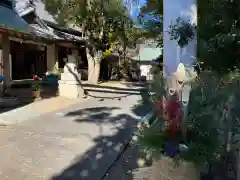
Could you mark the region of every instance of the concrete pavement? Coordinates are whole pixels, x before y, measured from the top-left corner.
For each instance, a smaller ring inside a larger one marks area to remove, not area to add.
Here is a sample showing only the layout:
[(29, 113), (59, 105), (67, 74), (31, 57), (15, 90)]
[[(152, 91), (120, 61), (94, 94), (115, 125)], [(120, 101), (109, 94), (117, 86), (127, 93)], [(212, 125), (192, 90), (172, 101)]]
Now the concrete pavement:
[(145, 107), (135, 106), (139, 103), (140, 95), (131, 95), (120, 98), (93, 98), (70, 106), (60, 111), (51, 112), (20, 123), (3, 127), (0, 126), (0, 180), (64, 180), (97, 180), (102, 178), (109, 167), (119, 154), (130, 138), (136, 124), (140, 117), (146, 113)]
[(8, 111), (4, 112), (5, 113), (0, 113), (0, 124), (3, 125), (7, 125), (14, 124), (43, 115), (43, 114), (61, 109), (62, 109), (69, 106), (73, 104), (79, 103), (82, 100), (68, 99), (70, 98), (60, 97), (51, 97), (53, 98), (43, 99), (43, 100), (28, 104), (24, 106)]

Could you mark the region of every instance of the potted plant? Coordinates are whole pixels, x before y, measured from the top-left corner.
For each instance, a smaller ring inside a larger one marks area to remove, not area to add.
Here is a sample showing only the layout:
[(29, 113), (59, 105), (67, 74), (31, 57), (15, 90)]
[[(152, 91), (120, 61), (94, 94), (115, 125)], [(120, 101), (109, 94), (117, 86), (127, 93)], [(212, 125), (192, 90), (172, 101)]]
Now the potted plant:
[[(224, 96), (222, 96), (222, 90), (211, 81), (207, 82), (201, 79), (192, 82), (192, 88), (189, 102), (182, 102), (182, 92), (175, 91), (170, 94), (164, 83), (164, 79), (159, 74), (150, 87), (147, 99), (153, 108), (156, 120), (147, 127), (142, 127), (139, 131), (138, 136), (138, 140), (145, 154), (147, 159), (152, 158), (153, 162), (153, 180), (165, 180), (169, 179), (176, 180), (198, 180), (200, 177), (200, 171), (213, 159), (217, 158), (221, 147), (221, 137), (219, 132), (220, 124), (220, 120), (223, 114), (222, 107), (225, 101)], [(188, 109), (186, 109), (186, 105), (188, 105)], [(185, 86), (184, 81), (182, 86)]]
[(41, 85), (38, 83), (33, 83), (32, 86), (32, 97), (35, 99), (37, 99), (41, 97)]

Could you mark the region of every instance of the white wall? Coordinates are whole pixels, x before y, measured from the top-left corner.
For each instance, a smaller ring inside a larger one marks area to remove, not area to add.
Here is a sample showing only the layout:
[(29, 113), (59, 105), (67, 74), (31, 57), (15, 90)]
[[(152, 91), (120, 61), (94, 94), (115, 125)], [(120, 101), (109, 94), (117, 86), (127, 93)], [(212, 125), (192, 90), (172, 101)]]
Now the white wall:
[(140, 65), (140, 72), (141, 74), (139, 75), (144, 76), (146, 77), (146, 80), (151, 80), (152, 76), (151, 71), (152, 65)]
[(164, 0), (164, 10), (164, 21), (163, 25), (164, 29), (164, 46), (163, 55), (164, 63), (167, 68), (168, 69), (164, 68), (164, 75), (166, 75), (166, 71), (170, 72), (171, 73), (175, 72), (177, 67), (180, 62), (184, 63), (185, 65), (194, 63), (192, 56), (196, 57), (196, 40), (191, 41), (184, 49), (182, 54), (180, 56), (180, 51), (177, 44), (175, 40), (170, 40), (170, 37), (168, 32), (169, 30), (169, 26), (173, 23), (175, 23), (177, 18), (181, 17), (190, 21), (196, 24), (197, 15), (196, 0)]

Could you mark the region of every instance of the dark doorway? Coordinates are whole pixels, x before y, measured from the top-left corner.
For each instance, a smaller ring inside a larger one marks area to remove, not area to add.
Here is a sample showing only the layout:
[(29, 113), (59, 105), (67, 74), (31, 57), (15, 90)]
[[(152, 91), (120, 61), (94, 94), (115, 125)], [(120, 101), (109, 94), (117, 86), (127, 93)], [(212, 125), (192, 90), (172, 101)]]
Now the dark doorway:
[(11, 47), (12, 67), (12, 80), (31, 79), (32, 79), (33, 75), (37, 75), (41, 77), (47, 70), (46, 49), (46, 48), (38, 46), (39, 45), (32, 45), (21, 43), (15, 42), (11, 42)]
[(99, 77), (101, 81), (107, 81), (111, 78), (110, 77), (109, 73), (110, 75), (109, 71), (110, 69), (108, 61), (104, 58), (101, 62), (100, 67), (100, 76)]
[(59, 46), (58, 49), (58, 67), (62, 69), (64, 68), (65, 64), (65, 63), (64, 59), (67, 58), (67, 48), (65, 47)]

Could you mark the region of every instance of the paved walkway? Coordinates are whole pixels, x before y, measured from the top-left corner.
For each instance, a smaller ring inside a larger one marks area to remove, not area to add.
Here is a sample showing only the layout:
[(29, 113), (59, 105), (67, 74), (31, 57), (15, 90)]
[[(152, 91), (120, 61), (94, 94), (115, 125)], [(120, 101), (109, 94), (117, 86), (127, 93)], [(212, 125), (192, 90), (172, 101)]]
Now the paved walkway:
[(3, 112), (5, 113), (0, 113), (0, 125), (4, 125), (15, 124), (26, 120), (31, 119), (46, 113), (62, 109), (73, 104), (75, 104), (86, 100), (90, 98), (96, 98), (101, 99), (105, 98), (110, 99), (115, 99), (113, 98), (119, 99), (124, 98), (131, 95), (139, 95), (140, 93), (141, 86), (132, 86), (134, 85), (128, 86), (131, 84), (126, 85), (119, 82), (110, 82), (108, 83), (103, 83), (100, 85), (90, 85), (85, 83), (84, 85), (84, 89), (88, 92), (88, 96), (87, 99), (73, 99), (61, 97), (54, 97), (41, 100), (9, 111)]
[(31, 103), (22, 107), (18, 108), (2, 113), (0, 113), (0, 125), (4, 125), (15, 124), (35, 117), (40, 116), (46, 113), (51, 112), (70, 106), (70, 105), (78, 103), (84, 100), (77, 100), (61, 97), (54, 97), (52, 98), (45, 99), (32, 103)]
[[(132, 144), (131, 143), (123, 153), (119, 159), (110, 170), (103, 180), (135, 180), (133, 172), (137, 169), (139, 168), (138, 162), (141, 157), (138, 146)], [(144, 180), (146, 179), (142, 179), (140, 180)], [(148, 179), (150, 180), (150, 178)]]
[(0, 180), (54, 180), (100, 180), (130, 138), (137, 121), (145, 112), (144, 107), (136, 107), (140, 99), (139, 95), (130, 95), (120, 99), (116, 98), (111, 99), (105, 98), (93, 98), (70, 106), (60, 111), (51, 112), (17, 124), (4, 127), (0, 127)]

